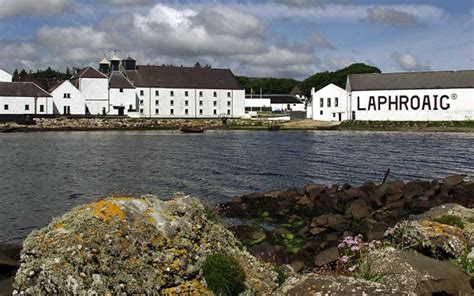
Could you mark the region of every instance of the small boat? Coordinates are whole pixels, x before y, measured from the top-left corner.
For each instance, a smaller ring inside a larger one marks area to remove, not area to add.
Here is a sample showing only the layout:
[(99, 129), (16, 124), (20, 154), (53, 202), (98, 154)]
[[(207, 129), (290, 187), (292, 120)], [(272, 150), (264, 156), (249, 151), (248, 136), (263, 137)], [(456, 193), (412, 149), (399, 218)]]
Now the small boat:
[(180, 129), (181, 132), (186, 133), (204, 133), (204, 128), (200, 127), (184, 127)]
[(270, 126), (266, 129), (269, 131), (279, 131), (280, 129), (280, 125), (273, 125), (271, 126)]

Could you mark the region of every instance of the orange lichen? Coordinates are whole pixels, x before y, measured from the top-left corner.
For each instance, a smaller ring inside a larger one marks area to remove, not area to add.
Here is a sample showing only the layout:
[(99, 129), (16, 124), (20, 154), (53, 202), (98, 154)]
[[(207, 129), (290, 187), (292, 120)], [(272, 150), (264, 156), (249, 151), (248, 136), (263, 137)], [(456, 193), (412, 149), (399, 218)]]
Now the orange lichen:
[(122, 221), (125, 217), (124, 213), (118, 205), (111, 200), (101, 200), (92, 205), (92, 214), (98, 218), (105, 222), (114, 217), (118, 218)]
[(64, 226), (64, 224), (62, 223), (57, 223), (53, 225), (53, 228), (56, 230), (62, 229)]
[(168, 288), (161, 291), (161, 295), (171, 296), (184, 295), (197, 295), (195, 296), (202, 295), (214, 295), (210, 290), (200, 282), (197, 280), (191, 280), (193, 281), (188, 281), (176, 287)]

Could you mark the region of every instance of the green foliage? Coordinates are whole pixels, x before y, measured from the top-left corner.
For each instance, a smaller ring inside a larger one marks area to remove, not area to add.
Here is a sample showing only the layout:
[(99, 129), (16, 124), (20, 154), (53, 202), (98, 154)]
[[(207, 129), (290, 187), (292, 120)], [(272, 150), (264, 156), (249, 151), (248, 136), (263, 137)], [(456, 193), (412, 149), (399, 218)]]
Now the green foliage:
[(241, 86), (246, 89), (246, 94), (250, 94), (252, 89), (254, 95), (257, 96), (260, 94), (260, 89), (262, 92), (262, 94), (289, 94), (294, 87), (300, 85), (301, 82), (294, 79), (282, 78), (252, 78), (241, 76), (237, 77), (237, 78)]
[(304, 239), (292, 233), (283, 233), (281, 236), (281, 242), (287, 251), (292, 254), (297, 254), (300, 250), (305, 241), (304, 240)]
[(204, 207), (204, 213), (207, 220), (215, 222), (217, 221), (217, 216), (215, 210), (209, 207)]
[(348, 75), (353, 74), (378, 73), (382, 72), (376, 67), (371, 66), (361, 63), (357, 63), (349, 66), (345, 68), (338, 70), (334, 72), (327, 72), (317, 73), (305, 79), (302, 83), (302, 90), (304, 94), (309, 95), (313, 86), (318, 90), (326, 86), (331, 83), (336, 85), (345, 89), (347, 78)]
[(453, 263), (461, 267), (472, 277), (474, 276), (474, 261), (469, 258), (468, 259), (468, 254), (467, 252), (463, 254), (463, 255), (456, 259), (452, 260)]
[(209, 289), (217, 295), (237, 295), (245, 290), (245, 274), (242, 268), (234, 258), (221, 254), (215, 254), (207, 257), (202, 267), (204, 279), (205, 279)]
[(287, 276), (284, 270), (281, 266), (278, 266), (273, 269), (273, 271), (278, 274), (277, 275), (276, 283), (280, 286), (286, 281), (287, 277)]
[(66, 72), (62, 72), (58, 70), (55, 70), (50, 67), (49, 66), (46, 70), (37, 69), (35, 73), (34, 71), (26, 72), (23, 68), (19, 73), (17, 69), (16, 68), (13, 74), (13, 81), (22, 81), (34, 79), (56, 78), (58, 80), (66, 80), (71, 78), (72, 74), (70, 69), (68, 68), (67, 67)]
[(432, 220), (435, 222), (437, 222), (443, 224), (459, 227), (459, 228), (464, 229), (465, 226), (460, 217), (453, 215), (444, 215), (442, 216)]

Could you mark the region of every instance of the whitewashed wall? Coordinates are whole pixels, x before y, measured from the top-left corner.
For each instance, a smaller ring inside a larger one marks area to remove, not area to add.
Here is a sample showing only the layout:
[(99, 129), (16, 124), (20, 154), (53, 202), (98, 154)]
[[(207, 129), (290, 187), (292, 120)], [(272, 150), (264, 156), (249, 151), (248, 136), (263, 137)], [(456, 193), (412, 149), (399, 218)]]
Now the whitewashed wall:
[[(70, 115), (85, 115), (85, 98), (83, 94), (72, 84), (68, 81), (64, 81), (61, 85), (51, 92), (52, 97), (53, 95), (54, 114), (64, 115), (64, 106), (70, 106)], [(70, 98), (64, 98), (64, 94), (70, 94)]]
[(124, 110), (124, 115), (128, 115), (130, 109), (135, 110), (137, 109), (136, 89), (132, 88), (124, 88), (122, 93), (119, 88), (110, 88), (109, 91), (109, 100), (108, 115), (118, 115), (118, 109), (114, 109), (114, 106), (121, 106), (125, 107)]
[(245, 108), (251, 108), (255, 109), (254, 111), (258, 110), (260, 108), (270, 108), (271, 106), (271, 100), (268, 98), (246, 98), (245, 101)]
[[(348, 116), (347, 104), (348, 96), (346, 90), (343, 89), (333, 84), (330, 84), (325, 87), (314, 93), (312, 97), (312, 119), (315, 120), (328, 121), (332, 121), (347, 120), (349, 115)], [(336, 97), (338, 100), (338, 104), (336, 107)], [(328, 105), (329, 99), (331, 103), (329, 107)], [(323, 104), (321, 105), (321, 99)]]
[(281, 104), (271, 104), (272, 110), (273, 111), (280, 111), (284, 110), (289, 111), (305, 111), (305, 107), (304, 103), (285, 103)]
[[(0, 114), (17, 114), (15, 115), (24, 114), (35, 114), (48, 115), (53, 114), (53, 101), (51, 97), (38, 97), (36, 100), (36, 114), (35, 111), (35, 98), (31, 97), (0, 97)], [(44, 106), (44, 110), (42, 113), (39, 109), (42, 104)], [(29, 110), (25, 110), (25, 105), (29, 105)], [(5, 110), (5, 105), (8, 105), (8, 110)]]
[(406, 90), (362, 91), (353, 91), (350, 96), (352, 115), (355, 111), (355, 120), (382, 121), (388, 120), (393, 121), (433, 121), (474, 120), (474, 89), (432, 89), (428, 90)]
[(79, 84), (79, 88), (82, 93), (85, 97), (86, 102), (86, 106), (87, 106), (91, 115), (102, 115), (104, 108), (106, 113), (108, 109), (108, 79), (104, 77), (105, 78), (80, 78)]
[(6, 70), (0, 69), (0, 82), (12, 82), (12, 75), (5, 71)]
[[(137, 88), (136, 91), (139, 102), (138, 109), (142, 116), (146, 117), (187, 118), (208, 118), (217, 117), (222, 114), (232, 117), (241, 117), (245, 112), (244, 102), (245, 98), (244, 90), (184, 89), (160, 88)], [(216, 91), (217, 97), (213, 96)], [(173, 92), (173, 97), (170, 93)], [(202, 96), (199, 95), (202, 91)], [(173, 109), (173, 114), (170, 113)]]

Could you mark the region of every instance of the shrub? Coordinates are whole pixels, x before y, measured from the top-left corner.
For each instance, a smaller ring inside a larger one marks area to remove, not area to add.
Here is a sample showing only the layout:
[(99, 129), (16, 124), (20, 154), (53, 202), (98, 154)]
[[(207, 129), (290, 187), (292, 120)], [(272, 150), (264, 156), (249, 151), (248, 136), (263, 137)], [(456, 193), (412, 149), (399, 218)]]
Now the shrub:
[(273, 271), (277, 273), (277, 278), (276, 283), (280, 286), (286, 281), (287, 277), (287, 276), (285, 272), (282, 267), (278, 266), (273, 269)]
[(435, 222), (437, 222), (443, 224), (459, 227), (459, 228), (464, 229), (465, 226), (460, 217), (453, 215), (444, 215), (442, 216), (432, 220)]
[(237, 295), (245, 290), (245, 274), (242, 268), (234, 258), (221, 254), (215, 254), (207, 257), (202, 267), (204, 279), (205, 279), (209, 289), (217, 295)]

